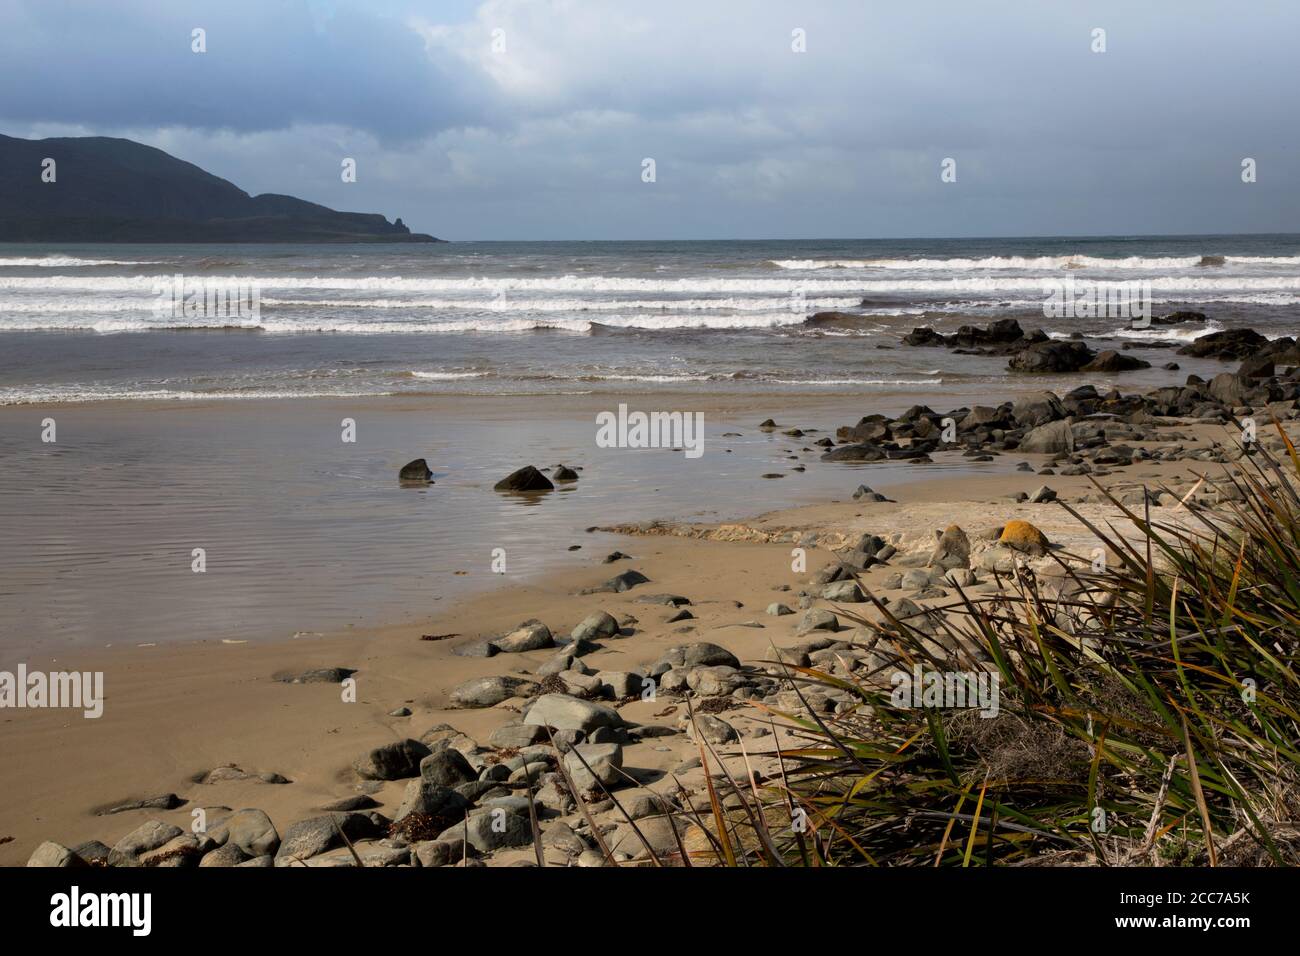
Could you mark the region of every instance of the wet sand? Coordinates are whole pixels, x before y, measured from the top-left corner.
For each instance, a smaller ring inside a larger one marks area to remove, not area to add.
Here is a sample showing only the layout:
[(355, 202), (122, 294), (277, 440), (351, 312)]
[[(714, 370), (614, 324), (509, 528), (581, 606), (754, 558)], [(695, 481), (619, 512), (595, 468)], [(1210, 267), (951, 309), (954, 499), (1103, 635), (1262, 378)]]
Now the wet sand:
[[(1060, 544), (1087, 553), (1089, 536), (1056, 504), (1014, 504), (1006, 495), (1048, 483), (1067, 499), (1096, 491), (1087, 479), (1013, 472), (1015, 461), (1042, 459), (1012, 452), (996, 458), (997, 472), (977, 477), (964, 470), (944, 476), (938, 465), (842, 470), (823, 463), (808, 466), (834, 475), (841, 492), (709, 533), (601, 536), (599, 546), (589, 542), (569, 566), (507, 582), (508, 586), (446, 602), (407, 622), (339, 630), (322, 636), (239, 644), (205, 641), (148, 647), (78, 648), (28, 659), (30, 668), (104, 670), (107, 696), (103, 718), (92, 721), (58, 710), (6, 711), (0, 719), (0, 749), (5, 753), (0, 831), (0, 865), (20, 865), (45, 838), (71, 845), (94, 838), (110, 845), (147, 819), (163, 819), (187, 828), (194, 806), (262, 807), (282, 831), (321, 805), (358, 792), (350, 763), (370, 749), (448, 723), (479, 741), (514, 716), (512, 701), (481, 710), (451, 709), (448, 692), (467, 678), (536, 669), (554, 650), (482, 659), (453, 656), (455, 645), (501, 633), (535, 617), (564, 634), (594, 609), (636, 618), (630, 633), (584, 660), (595, 669), (620, 669), (649, 664), (670, 646), (700, 641), (719, 643), (744, 660), (771, 659), (771, 647), (792, 644), (799, 616), (769, 617), (763, 611), (771, 601), (790, 602), (809, 574), (834, 559), (828, 547), (810, 548), (806, 573), (792, 570), (790, 532), (817, 531), (827, 547), (862, 533), (897, 534), (903, 551), (929, 548), (936, 531), (955, 521), (974, 535), (1013, 517), (1029, 518)], [(684, 737), (652, 738), (625, 748), (625, 765), (652, 772), (674, 767), (694, 749)], [(336, 684), (279, 684), (271, 675), (331, 666), (357, 668), (358, 701), (346, 704)], [(1186, 462), (1137, 464), (1113, 475), (1111, 481), (1189, 484), (1188, 471), (1217, 468)], [(170, 791), (189, 801), (177, 809), (94, 816), (97, 805)], [(281, 774), (293, 782), (279, 785), (243, 781), (196, 785), (193, 775), (225, 764)], [(636, 601), (645, 592), (689, 595), (696, 620), (668, 624), (669, 608)], [(578, 594), (631, 567), (652, 581), (625, 594)], [(663, 701), (629, 703), (621, 712), (630, 720), (672, 724)], [(861, 480), (897, 502), (864, 504), (848, 497)], [(373, 794), (390, 816), (400, 800), (404, 781), (396, 781)], [(724, 503), (743, 513), (763, 510), (758, 499)], [(863, 581), (878, 589), (890, 568), (868, 571)], [(532, 855), (528, 848), (496, 854), (495, 863)], [(601, 558), (616, 547), (632, 559), (603, 565)], [(727, 716), (743, 733), (750, 720), (743, 710)], [(792, 424), (810, 424), (811, 410), (787, 415)], [(841, 414), (818, 421), (826, 428), (852, 420)], [(445, 641), (420, 640), (425, 634), (460, 635)], [(414, 712), (408, 717), (387, 716), (402, 705)], [(1097, 516), (1111, 509), (1086, 504)]]
[[(703, 413), (706, 437), (703, 456), (693, 460), (673, 450), (598, 448), (595, 414), (614, 408), (608, 396), (519, 397), (437, 396), (336, 401), (121, 402), (0, 408), (0, 634), (0, 667), (31, 652), (200, 640), (263, 641), (417, 620), (437, 607), (501, 585), (493, 549), (505, 549), (507, 581), (523, 581), (582, 564), (610, 541), (584, 531), (592, 525), (656, 519), (718, 521), (849, 493), (864, 465), (821, 466), (813, 440), (877, 407), (874, 400), (815, 397), (755, 407), (751, 398), (626, 395), (629, 408)], [(525, 463), (544, 468), (561, 463), (581, 469), (581, 479), (538, 499), (493, 493), (492, 484)], [(426, 488), (402, 487), (396, 477), (402, 464), (426, 457), (437, 483)], [(824, 429), (799, 439), (755, 428), (769, 414), (783, 423)], [(995, 473), (1005, 466), (952, 459), (930, 466), (940, 472)], [(916, 471), (904, 462), (868, 466), (874, 480), (904, 480)], [(39, 441), (47, 417), (57, 423), (56, 443)], [(344, 419), (356, 422), (355, 443), (342, 442)], [(907, 408), (914, 396), (899, 395), (882, 407)], [(204, 573), (194, 572), (195, 548), (203, 549)]]

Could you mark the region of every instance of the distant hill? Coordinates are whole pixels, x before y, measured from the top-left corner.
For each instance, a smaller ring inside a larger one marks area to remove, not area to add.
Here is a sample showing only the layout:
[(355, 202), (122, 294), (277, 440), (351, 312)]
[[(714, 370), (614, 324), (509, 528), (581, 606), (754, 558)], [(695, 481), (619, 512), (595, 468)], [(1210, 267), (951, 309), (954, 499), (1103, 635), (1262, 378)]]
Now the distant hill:
[[(268, 194), (252, 196), (227, 181), (152, 147), (121, 138), (89, 137), (28, 140), (0, 135), (0, 242), (437, 242), (432, 236), (411, 233), (399, 218), (392, 224), (383, 215), (341, 212), (286, 195)], [(56, 160), (56, 183), (41, 181), (42, 163), (46, 157)]]

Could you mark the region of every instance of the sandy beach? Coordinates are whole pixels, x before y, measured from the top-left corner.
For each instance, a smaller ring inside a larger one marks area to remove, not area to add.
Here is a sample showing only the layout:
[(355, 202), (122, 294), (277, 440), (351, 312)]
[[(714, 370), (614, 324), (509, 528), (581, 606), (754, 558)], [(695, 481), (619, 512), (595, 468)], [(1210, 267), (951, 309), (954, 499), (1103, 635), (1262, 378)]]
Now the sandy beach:
[[(541, 682), (537, 669), (556, 656), (554, 648), (470, 658), (455, 652), (539, 619), (556, 635), (568, 634), (593, 612), (609, 612), (622, 629), (581, 660), (591, 673), (645, 671), (670, 648), (704, 642), (723, 647), (742, 662), (772, 661), (780, 649), (797, 644), (805, 610), (838, 607), (809, 588), (810, 579), (866, 534), (891, 541), (900, 558), (928, 556), (940, 531), (958, 523), (975, 543), (972, 558), (993, 545), (983, 537), (1014, 519), (1028, 520), (1066, 551), (1087, 556), (1096, 540), (1055, 501), (1017, 502), (1011, 497), (1049, 484), (1057, 497), (1095, 519), (1115, 516), (1087, 475), (1037, 475), (1052, 456), (1005, 452), (989, 463), (964, 464), (958, 452), (937, 452), (934, 466), (895, 462), (853, 465), (818, 461), (812, 431), (796, 438), (756, 429), (762, 415), (720, 399), (708, 412), (746, 434), (763, 436), (770, 460), (796, 447), (809, 485), (790, 491), (791, 478), (756, 485), (780, 488), (790, 506), (766, 511), (763, 496), (748, 491), (739, 500), (695, 499), (665, 477), (649, 514), (599, 503), (583, 511), (583, 520), (601, 528), (556, 538), (543, 568), (506, 580), (480, 572), (478, 585), (375, 625), (361, 624), (290, 637), (275, 628), (245, 643), (225, 643), (219, 638), (133, 645), (128, 637), (107, 648), (83, 644), (27, 657), (29, 669), (103, 671), (106, 691), (103, 717), (92, 721), (61, 710), (6, 710), (0, 722), (7, 800), (0, 812), (0, 865), (22, 865), (44, 839), (72, 846), (95, 839), (110, 847), (145, 821), (160, 820), (188, 831), (195, 808), (261, 808), (283, 833), (290, 825), (346, 798), (369, 795), (388, 818), (402, 801), (407, 780), (366, 781), (352, 767), (372, 749), (410, 739), (447, 740), (446, 724), (468, 738), (453, 745), (495, 759), (517, 752), (490, 744), (492, 733), (518, 720), (520, 698), (473, 709), (454, 705), (451, 692), (472, 679), (510, 675)], [(686, 709), (682, 697), (622, 701), (619, 714), (632, 724), (670, 727), (665, 736), (639, 736), (624, 747), (622, 767), (656, 793), (700, 786), (697, 744), (676, 728)], [(1213, 462), (1140, 460), (1096, 479), (1121, 493), (1164, 487), (1186, 494)], [(772, 411), (782, 428), (833, 430), (870, 409), (814, 400)], [(1156, 429), (1146, 447), (1201, 447), (1231, 437), (1222, 425), (1169, 422)], [(739, 699), (723, 713), (751, 755), (771, 750), (767, 716)], [(861, 586), (897, 602), (908, 593), (888, 579), (910, 565), (897, 559), (862, 571)], [(355, 703), (337, 683), (286, 684), (277, 678), (335, 666), (355, 670)], [(101, 816), (97, 810), (171, 793), (184, 802), (171, 809), (133, 809)], [(649, 579), (623, 593), (583, 593), (630, 569)], [(492, 865), (533, 859), (529, 843), (491, 853)], [(597, 404), (577, 400), (572, 407), (545, 406), (556, 418), (583, 419)], [(548, 842), (548, 863), (570, 864), (581, 854)], [(511, 419), (509, 403), (479, 404), (477, 415)], [(684, 596), (689, 618), (668, 604), (642, 600), (655, 595)], [(862, 483), (890, 501), (855, 500), (851, 493)], [(630, 534), (626, 526), (664, 517), (682, 519)], [(614, 831), (623, 819), (607, 808), (596, 820)], [(806, 568), (794, 569), (795, 548), (806, 548)], [(565, 459), (573, 449), (561, 448), (536, 463)], [(170, 409), (133, 408), (134, 415), (165, 415)], [(244, 770), (197, 782), (216, 768)], [(783, 617), (767, 613), (776, 602), (793, 610)], [(430, 414), (415, 401), (397, 412)], [(339, 409), (321, 408), (321, 421), (332, 421)], [(584, 474), (574, 495), (582, 494), (591, 478)]]

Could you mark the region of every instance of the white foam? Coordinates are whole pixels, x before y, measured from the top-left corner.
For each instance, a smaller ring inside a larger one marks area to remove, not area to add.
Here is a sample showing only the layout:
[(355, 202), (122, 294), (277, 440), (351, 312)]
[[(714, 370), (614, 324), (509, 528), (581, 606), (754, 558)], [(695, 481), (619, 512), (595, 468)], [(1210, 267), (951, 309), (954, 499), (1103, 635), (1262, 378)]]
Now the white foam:
[[(853, 294), (925, 292), (944, 293), (992, 293), (1008, 291), (1031, 291), (1041, 294), (1048, 277), (986, 276), (964, 278), (830, 279), (745, 278), (694, 277), (675, 279), (569, 275), (544, 278), (460, 278), (344, 277), (226, 277), (223, 282), (266, 289), (326, 289), (391, 292), (455, 292), (483, 294), (484, 305), (490, 305), (493, 298), (514, 291), (551, 292), (613, 292), (666, 293), (688, 297), (693, 295), (766, 293), (786, 297), (799, 290), (808, 295), (836, 293)], [(156, 283), (171, 283), (166, 276), (45, 276), (39, 277), (0, 277), (0, 289), (19, 291), (83, 290), (89, 292), (151, 292)], [(1300, 290), (1300, 276), (1253, 277), (1212, 275), (1201, 269), (1199, 273), (1146, 277), (1154, 289), (1165, 291), (1208, 291), (1237, 290), (1260, 291)], [(1100, 288), (1118, 285), (1121, 280), (1098, 280), (1094, 284)]]
[(473, 371), (458, 372), (432, 371), (412, 371), (408, 373), (412, 378), (427, 380), (445, 380), (449, 381), (456, 380), (474, 379), (488, 377), (490, 373)]
[[(374, 309), (413, 309), (512, 312), (646, 311), (651, 310), (694, 311), (771, 311), (790, 306), (791, 297), (674, 299), (601, 299), (549, 298), (514, 298), (504, 296), (488, 300), (480, 298), (366, 299), (284, 299), (264, 296), (261, 301), (262, 306)], [(840, 307), (857, 304), (859, 296), (838, 296), (825, 298), (800, 300), (801, 308), (809, 309)]]
[(29, 267), (54, 268), (122, 265), (131, 266), (155, 265), (160, 264), (158, 260), (137, 260), (91, 259), (57, 255), (41, 257), (0, 257), (0, 267)]
[(85, 385), (0, 388), (0, 405), (57, 404), (109, 401), (213, 401), (269, 399), (356, 398), (394, 394), (389, 392), (308, 391), (277, 390), (255, 391), (216, 391), (208, 392)]
[(768, 380), (774, 384), (801, 386), (894, 386), (898, 387), (937, 386), (943, 383), (943, 378), (907, 379), (774, 379)]
[[(1201, 266), (1204, 256), (1110, 258), (1083, 255), (1025, 257), (1013, 256), (993, 256), (981, 258), (909, 259), (886, 258), (874, 259), (804, 259), (770, 260), (771, 264), (783, 269), (802, 271), (829, 269), (871, 269), (917, 271), (1022, 270), (1068, 270), (1087, 269), (1150, 270), (1192, 268)], [(1300, 257), (1270, 257), (1224, 256), (1225, 263), (1241, 265), (1300, 265)]]

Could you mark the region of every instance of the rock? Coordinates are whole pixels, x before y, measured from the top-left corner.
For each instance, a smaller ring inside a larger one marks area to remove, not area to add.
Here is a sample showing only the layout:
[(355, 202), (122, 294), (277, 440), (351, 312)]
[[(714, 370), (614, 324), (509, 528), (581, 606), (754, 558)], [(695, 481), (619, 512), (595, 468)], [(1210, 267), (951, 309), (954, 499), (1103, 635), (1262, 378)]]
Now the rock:
[(108, 857), (111, 851), (110, 847), (97, 840), (90, 840), (72, 847), (72, 852), (91, 865), (108, 866)]
[(494, 657), (500, 650), (492, 640), (480, 640), (460, 644), (452, 648), (452, 653), (457, 656), (469, 658), (484, 659)]
[(445, 841), (433, 840), (418, 842), (413, 846), (413, 855), (421, 867), (428, 868), (433, 868), (445, 866), (452, 864), (463, 858), (463, 841)]
[(1081, 372), (1114, 373), (1131, 370), (1150, 368), (1150, 363), (1132, 356), (1112, 350), (1103, 350), (1092, 361), (1082, 367)]
[(277, 673), (272, 678), (280, 682), (294, 684), (327, 683), (338, 684), (357, 672), (355, 669), (343, 667), (326, 667), (306, 671), (297, 674)]
[(421, 779), (431, 785), (449, 788), (478, 779), (478, 774), (465, 757), (457, 750), (448, 747), (432, 753), (422, 759), (419, 765), (419, 774)]
[(298, 860), (306, 860), (337, 847), (343, 847), (345, 842), (340, 832), (355, 844), (359, 840), (379, 835), (378, 829), (369, 816), (361, 813), (342, 814), (318, 816), (297, 822), (287, 829), (278, 850), (274, 855), (276, 866), (295, 865)]
[(1012, 520), (1006, 524), (999, 539), (1001, 544), (1017, 551), (1037, 556), (1045, 554), (1049, 546), (1049, 542), (1045, 535), (1031, 523), (1021, 520)]
[(970, 563), (970, 542), (964, 531), (958, 525), (954, 524), (947, 527), (940, 537), (929, 559), (929, 566), (943, 569), (968, 568)]
[(565, 686), (565, 692), (575, 697), (586, 699), (601, 696), (603, 691), (603, 685), (594, 675), (573, 671), (566, 671), (556, 675)]
[(1229, 407), (1235, 407), (1246, 403), (1246, 394), (1248, 386), (1246, 380), (1238, 374), (1227, 372), (1215, 376), (1209, 383), (1208, 388), (1209, 393), (1222, 404)]
[(1010, 413), (1009, 409), (1003, 407), (977, 406), (972, 408), (961, 420), (958, 427), (961, 432), (970, 432), (982, 428), (990, 429), (995, 428), (1002, 428), (1011, 423), (1009, 417)]
[(356, 844), (352, 850), (345, 847), (329, 851), (304, 861), (306, 866), (312, 868), (353, 868), (357, 866), (353, 853), (360, 858), (362, 867), (372, 869), (377, 868), (407, 866), (411, 855), (409, 846), (399, 846), (386, 843), (365, 842)]
[(200, 774), (193, 778), (196, 783), (207, 784), (214, 784), (228, 782), (258, 782), (276, 785), (289, 784), (289, 780), (278, 773), (272, 772), (249, 772), (233, 765), (225, 765)]
[(850, 580), (831, 583), (822, 590), (822, 599), (838, 603), (864, 603), (866, 599), (861, 590), (855, 581)]
[(1096, 354), (1081, 341), (1057, 341), (1037, 342), (1017, 353), (1010, 359), (1008, 367), (1012, 370), (1033, 373), (1058, 373), (1078, 371), (1092, 361)]
[(690, 599), (680, 595), (670, 594), (653, 594), (651, 595), (643, 595), (635, 599), (637, 603), (653, 604), (674, 607), (693, 604)]
[(563, 694), (545, 694), (534, 700), (524, 716), (523, 723), (527, 726), (548, 726), (556, 730), (578, 730), (588, 734), (601, 727), (621, 728), (625, 722), (615, 709), (603, 704), (582, 700)]
[(829, 611), (822, 609), (812, 609), (805, 612), (796, 631), (796, 635), (800, 636), (817, 630), (836, 631), (840, 628), (837, 617)]
[(682, 646), (684, 667), (713, 666), (727, 666), (739, 669), (740, 662), (734, 654), (719, 645), (707, 642), (701, 642)]
[(739, 741), (739, 735), (733, 726), (717, 717), (709, 714), (700, 714), (696, 713), (693, 724), (688, 716), (682, 719), (691, 739), (701, 739), (713, 745), (723, 745)]
[(1047, 503), (1056, 500), (1057, 494), (1054, 490), (1045, 485), (1041, 486), (1029, 495), (1028, 500), (1031, 503)]
[(1243, 379), (1261, 379), (1273, 377), (1276, 372), (1275, 364), (1272, 355), (1260, 355), (1245, 359), (1238, 370), (1238, 376)]
[(450, 696), (453, 706), (469, 709), (478, 709), (490, 707), (516, 696), (521, 696), (523, 692), (536, 686), (533, 682), (521, 678), (506, 676), (489, 676), (477, 678), (464, 682), (453, 689)]
[(118, 841), (112, 848), (109, 855), (109, 866), (132, 867), (141, 865), (140, 857), (149, 852), (160, 848), (185, 833), (179, 827), (156, 820), (151, 820), (141, 825)]
[(692, 668), (687, 671), (687, 685), (698, 695), (704, 697), (716, 697), (730, 695), (747, 683), (747, 679), (734, 667), (723, 665)]
[(1075, 441), (1073, 432), (1068, 421), (1063, 420), (1049, 423), (1036, 427), (1026, 434), (1018, 446), (1019, 451), (1027, 453), (1058, 454), (1073, 452), (1075, 447)]
[(930, 587), (934, 580), (932, 571), (918, 568), (905, 572), (902, 576), (900, 587), (907, 590), (918, 590)]
[(432, 474), (424, 458), (419, 458), (408, 463), (399, 470), (399, 480), (405, 482), (433, 483)]
[(182, 833), (154, 850), (140, 854), (137, 865), (142, 867), (165, 868), (177, 868), (197, 866), (202, 853), (198, 839), (189, 833)]
[[(649, 860), (649, 855), (646, 848), (646, 842), (660, 860), (670, 859), (680, 853), (678, 840), (687, 841), (687, 832), (691, 824), (672, 816), (656, 816), (637, 821), (635, 830), (625, 822), (618, 825), (606, 839), (610, 852), (616, 856), (630, 859)], [(588, 855), (584, 853), (579, 860), (579, 865), (605, 865), (603, 861), (584, 864), (583, 859)]]
[(1014, 402), (1011, 415), (1020, 426), (1032, 428), (1065, 418), (1066, 412), (1061, 402), (1054, 393), (1047, 391), (1025, 394)]
[(605, 586), (608, 590), (618, 593), (623, 593), (641, 584), (648, 583), (650, 579), (637, 570), (628, 570), (616, 576), (608, 581)]
[(215, 842), (222, 845), (231, 844), (237, 846), (250, 857), (274, 854), (280, 845), (280, 836), (268, 815), (260, 809), (242, 809), (219, 822), (209, 830), (209, 834)]
[(528, 465), (514, 472), (494, 485), (494, 490), (502, 492), (522, 493), (546, 491), (554, 490), (554, 484), (534, 466)]
[(466, 841), (480, 853), (489, 853), (501, 848), (530, 845), (533, 841), (531, 822), (526, 816), (503, 808), (472, 812), (468, 820), (449, 827), (437, 837), (437, 842), (446, 842), (458, 845)]
[(642, 689), (644, 680), (640, 674), (624, 671), (599, 671), (595, 676), (607, 690), (609, 695), (616, 700), (639, 695)]
[(842, 446), (831, 450), (819, 457), (821, 461), (876, 461), (883, 460), (888, 457), (886, 451), (878, 445), (863, 443)]
[(617, 620), (605, 611), (596, 611), (586, 617), (573, 630), (571, 636), (572, 641), (589, 640), (596, 640), (616, 636), (620, 630)]
[(379, 808), (380, 804), (370, 796), (365, 794), (358, 794), (351, 796), (345, 797), (331, 803), (323, 805), (319, 809), (324, 812), (349, 812)]
[(111, 815), (123, 812), (145, 809), (164, 810), (172, 810), (187, 802), (172, 792), (151, 797), (139, 798), (129, 798), (111, 803), (93, 811), (97, 815)]
[(227, 843), (221, 846), (211, 850), (202, 857), (198, 865), (202, 868), (223, 867), (235, 867), (251, 859), (240, 847), (232, 843)]
[(430, 784), (421, 779), (409, 781), (403, 794), (403, 798), (394, 817), (394, 823), (399, 822), (414, 814), (429, 818), (433, 827), (444, 827), (461, 818), (470, 805), (468, 800), (455, 790)]
[(76, 868), (88, 866), (86, 861), (71, 849), (50, 841), (44, 841), (34, 852), (26, 863), (26, 867), (61, 868)]
[(369, 751), (366, 755), (354, 762), (353, 767), (360, 777), (370, 780), (395, 780), (418, 776), (420, 763), (430, 752), (429, 747), (419, 741), (408, 738), (402, 741), (387, 744)]
[(501, 653), (521, 653), (555, 646), (552, 634), (547, 625), (535, 620), (530, 620), (521, 624), (514, 630), (492, 642)]
[(614, 743), (577, 744), (564, 758), (564, 765), (578, 791), (587, 791), (595, 788), (597, 780), (609, 788), (626, 781), (621, 771), (623, 764), (622, 746)]
[(491, 746), (499, 749), (512, 748), (518, 749), (545, 742), (547, 738), (544, 728), (535, 725), (531, 726), (520, 723), (510, 723), (494, 729), (488, 737), (488, 742)]
[(564, 465), (559, 465), (553, 471), (552, 478), (556, 481), (563, 481), (570, 482), (579, 480), (579, 475), (575, 470)]
[(864, 501), (876, 503), (885, 502), (891, 502), (892, 500), (864, 485), (859, 485), (852, 496), (854, 500)]
[(766, 614), (774, 616), (783, 616), (795, 614), (793, 610), (783, 603), (776, 602), (769, 605), (766, 610)]
[(1241, 360), (1255, 354), (1268, 345), (1269, 340), (1253, 330), (1246, 328), (1235, 328), (1210, 333), (1198, 337), (1191, 343), (1179, 349), (1177, 353), (1199, 357), (1211, 357)]

